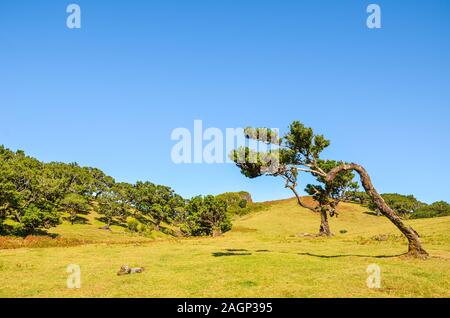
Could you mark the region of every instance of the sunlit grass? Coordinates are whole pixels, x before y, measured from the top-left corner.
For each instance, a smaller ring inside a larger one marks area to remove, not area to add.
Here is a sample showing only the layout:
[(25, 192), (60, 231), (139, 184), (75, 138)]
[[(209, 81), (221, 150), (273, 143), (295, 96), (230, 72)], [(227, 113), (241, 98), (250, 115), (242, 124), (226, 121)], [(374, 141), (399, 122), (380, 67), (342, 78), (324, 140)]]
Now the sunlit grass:
[[(127, 233), (121, 228), (113, 229), (112, 233), (97, 229), (102, 225), (93, 218), (90, 225), (76, 225), (64, 224), (53, 231), (64, 237), (85, 237), (100, 242), (114, 240), (116, 244), (100, 243), (69, 247), (35, 248), (24, 248), (0, 251), (0, 296), (5, 297), (450, 297), (450, 217), (409, 221), (422, 236), (425, 247), (433, 257), (425, 261), (406, 258), (401, 255), (407, 251), (407, 244), (396, 229), (388, 220), (365, 213), (368, 209), (352, 204), (342, 204), (339, 218), (333, 218), (330, 223), (335, 236), (331, 238), (314, 238), (303, 235), (317, 233), (319, 225), (319, 217), (306, 210), (300, 208), (291, 200), (278, 202), (267, 210), (255, 213), (236, 220), (232, 231), (219, 238), (204, 238), (151, 240)], [(69, 264), (79, 264), (81, 268), (82, 289), (72, 290), (66, 287), (66, 269)], [(377, 263), (381, 268), (381, 289), (369, 289), (366, 284), (368, 264)], [(146, 267), (143, 274), (116, 277), (116, 273), (123, 264)], [(388, 240), (374, 240), (375, 236), (385, 234)]]

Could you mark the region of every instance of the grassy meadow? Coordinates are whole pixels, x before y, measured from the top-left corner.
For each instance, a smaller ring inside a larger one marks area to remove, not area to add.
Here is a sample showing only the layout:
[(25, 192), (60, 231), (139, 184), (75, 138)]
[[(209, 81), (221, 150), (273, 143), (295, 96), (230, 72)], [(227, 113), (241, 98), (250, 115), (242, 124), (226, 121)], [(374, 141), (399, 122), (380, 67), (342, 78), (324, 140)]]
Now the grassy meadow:
[[(87, 224), (62, 224), (50, 232), (62, 238), (77, 240), (75, 245), (35, 248), (25, 247), (0, 249), (0, 297), (450, 297), (450, 217), (414, 220), (408, 221), (421, 235), (425, 247), (432, 256), (427, 260), (409, 259), (402, 255), (407, 251), (407, 242), (386, 218), (372, 215), (367, 209), (355, 204), (341, 203), (339, 217), (330, 219), (330, 224), (335, 236), (331, 238), (319, 238), (310, 236), (318, 231), (319, 216), (297, 206), (294, 200), (271, 202), (269, 209), (235, 219), (231, 231), (218, 238), (175, 238), (161, 234), (149, 238), (128, 233), (120, 227), (114, 227), (112, 232), (100, 230), (101, 223), (92, 215), (88, 216)], [(67, 289), (66, 282), (68, 275), (66, 269), (69, 264), (78, 264), (81, 268), (81, 289)], [(371, 289), (367, 287), (367, 266), (374, 263), (381, 267), (381, 289)], [(141, 274), (122, 276), (115, 275), (122, 264), (133, 266), (143, 266), (146, 270)]]

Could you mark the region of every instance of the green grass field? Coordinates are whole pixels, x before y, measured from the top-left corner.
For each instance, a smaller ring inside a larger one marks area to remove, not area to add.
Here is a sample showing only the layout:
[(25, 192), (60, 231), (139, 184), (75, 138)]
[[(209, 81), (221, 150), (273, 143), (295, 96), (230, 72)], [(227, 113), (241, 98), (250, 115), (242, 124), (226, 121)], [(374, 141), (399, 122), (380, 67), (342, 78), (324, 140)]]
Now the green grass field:
[[(319, 217), (297, 206), (293, 200), (274, 202), (268, 210), (257, 212), (235, 220), (233, 230), (218, 238), (177, 239), (161, 235), (152, 239), (131, 235), (118, 228), (114, 228), (112, 233), (97, 229), (102, 224), (90, 217), (88, 225), (76, 225), (64, 224), (52, 231), (62, 237), (82, 239), (92, 243), (65, 247), (0, 249), (0, 297), (7, 297), (450, 297), (450, 217), (408, 221), (421, 235), (425, 247), (432, 256), (426, 261), (407, 258), (401, 255), (407, 251), (407, 242), (387, 219), (366, 213), (367, 209), (357, 205), (344, 203), (340, 205), (340, 218), (332, 218), (330, 223), (335, 236), (331, 238), (319, 238), (309, 237), (304, 233), (317, 233), (319, 225)], [(69, 264), (78, 264), (81, 268), (81, 289), (67, 289), (66, 282), (68, 275), (66, 269)], [(367, 287), (367, 266), (375, 263), (381, 267), (381, 289), (371, 289)], [(145, 267), (145, 273), (118, 277), (116, 273), (123, 264)]]

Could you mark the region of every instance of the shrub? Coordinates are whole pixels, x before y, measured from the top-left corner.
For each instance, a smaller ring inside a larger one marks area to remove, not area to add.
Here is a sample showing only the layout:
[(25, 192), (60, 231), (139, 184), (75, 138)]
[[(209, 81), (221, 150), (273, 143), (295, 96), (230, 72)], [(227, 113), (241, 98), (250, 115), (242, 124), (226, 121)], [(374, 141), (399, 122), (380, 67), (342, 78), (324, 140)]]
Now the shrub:
[[(425, 203), (419, 201), (412, 195), (403, 195), (394, 193), (392, 194), (382, 194), (383, 199), (384, 199), (388, 206), (392, 208), (398, 215), (408, 216), (426, 205)], [(378, 211), (377, 206), (372, 202), (369, 203), (369, 208), (374, 211)]]
[(145, 224), (138, 222), (138, 224), (136, 228), (136, 231), (140, 233), (144, 233), (145, 232), (149, 229)]
[(349, 191), (345, 193), (345, 199), (343, 200), (356, 203), (363, 205), (365, 205), (371, 201), (369, 196), (366, 192), (354, 191)]
[(200, 236), (217, 236), (225, 232), (230, 230), (232, 225), (227, 212), (227, 203), (223, 200), (217, 197), (210, 195), (204, 197), (200, 196), (195, 197), (190, 200), (186, 207), (186, 222), (181, 226), (181, 230), (185, 235)]
[(69, 214), (69, 218), (68, 218), (72, 225), (76, 222), (78, 214), (84, 214), (88, 213), (89, 207), (87, 199), (83, 196), (79, 194), (74, 193), (70, 193), (64, 197), (61, 201), (59, 205), (61, 209)]
[(127, 225), (129, 231), (142, 234), (143, 233), (148, 231), (151, 230), (149, 227), (142, 223), (140, 221), (133, 217), (127, 217), (126, 221)]
[(245, 215), (251, 212), (258, 211), (262, 209), (262, 205), (259, 203), (254, 203), (250, 194), (250, 193), (243, 191), (238, 192), (228, 192), (215, 196), (219, 199), (224, 200), (227, 204), (227, 210), (228, 214), (233, 215), (238, 215), (240, 216)]
[(427, 218), (439, 217), (446, 216), (450, 216), (450, 204), (444, 201), (439, 201), (427, 206), (422, 207), (412, 214), (411, 217), (412, 219)]
[(138, 232), (138, 227), (140, 224), (140, 222), (135, 218), (131, 217), (127, 217), (126, 221), (128, 229), (132, 232)]
[(60, 224), (60, 217), (56, 210), (42, 210), (34, 205), (30, 205), (29, 207), (25, 209), (24, 214), (21, 218), (21, 223), (24, 230), (28, 233), (32, 232), (40, 227), (43, 227), (47, 229), (54, 226)]

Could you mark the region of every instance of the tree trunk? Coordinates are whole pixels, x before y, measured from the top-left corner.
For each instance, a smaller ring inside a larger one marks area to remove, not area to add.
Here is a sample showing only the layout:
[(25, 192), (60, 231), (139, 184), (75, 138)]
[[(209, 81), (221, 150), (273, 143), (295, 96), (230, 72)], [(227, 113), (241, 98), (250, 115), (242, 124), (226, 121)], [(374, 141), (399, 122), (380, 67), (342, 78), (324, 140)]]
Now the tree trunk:
[(420, 241), (418, 233), (411, 227), (404, 224), (397, 214), (387, 205), (382, 197), (375, 189), (367, 172), (362, 166), (352, 163), (350, 164), (344, 164), (333, 169), (329, 172), (326, 178), (326, 182), (332, 182), (338, 173), (342, 171), (355, 170), (360, 176), (362, 184), (366, 192), (372, 199), (381, 213), (385, 216), (400, 230), (407, 239), (409, 244), (408, 255), (417, 258), (427, 258), (429, 255), (423, 248)]
[(212, 235), (213, 237), (217, 237), (221, 235), (222, 233), (220, 229), (221, 228), (215, 227), (213, 227)]
[[(320, 226), (319, 235), (324, 236), (332, 236), (332, 235), (328, 221), (328, 218), (326, 210), (322, 208), (320, 214), (321, 212), (321, 222)], [(315, 213), (317, 213), (317, 209), (315, 207), (309, 206), (303, 203), (300, 196), (296, 190), (295, 187), (289, 187), (295, 195), (297, 202), (300, 206), (309, 210)]]
[(321, 221), (319, 233), (320, 236), (332, 236), (332, 233), (331, 233), (328, 221), (328, 218), (326, 209), (322, 209), (320, 213), (321, 215)]

